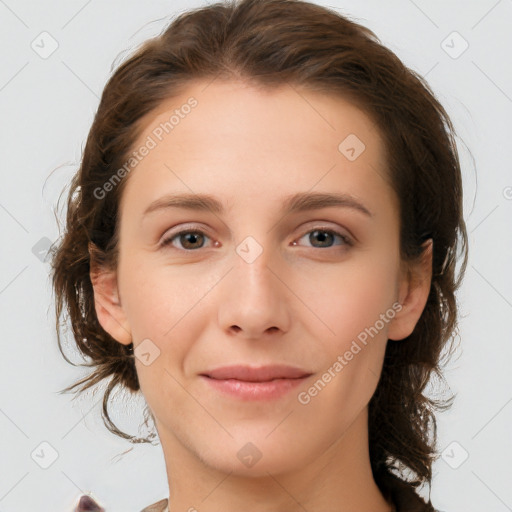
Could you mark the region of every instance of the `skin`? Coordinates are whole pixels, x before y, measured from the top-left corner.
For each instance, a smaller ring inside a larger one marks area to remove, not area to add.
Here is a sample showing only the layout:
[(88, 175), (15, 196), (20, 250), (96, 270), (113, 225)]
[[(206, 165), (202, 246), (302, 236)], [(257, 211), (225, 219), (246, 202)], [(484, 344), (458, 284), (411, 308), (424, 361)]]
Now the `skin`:
[[(122, 344), (134, 343), (135, 350), (147, 338), (161, 353), (148, 365), (135, 358), (141, 389), (156, 421), (166, 463), (170, 495), (170, 511), (230, 512), (247, 509), (248, 502), (252, 512), (338, 511), (385, 512), (392, 510), (372, 478), (368, 445), (368, 405), (378, 383), (388, 339), (402, 340), (411, 333), (426, 303), (430, 286), (431, 246), (423, 261), (411, 267), (400, 262), (398, 200), (388, 181), (383, 143), (373, 120), (346, 100), (286, 85), (265, 93), (243, 82), (194, 82), (183, 94), (167, 101), (143, 120), (144, 129), (136, 147), (192, 95), (199, 104), (130, 172), (120, 207), (119, 261), (116, 270), (91, 267), (98, 318), (103, 328)], [(276, 400), (246, 402), (222, 394), (207, 385), (198, 374), (208, 369), (231, 364), (260, 365), (283, 362), (314, 373), (300, 387)], [(399, 303), (401, 308), (308, 404), (298, 402), (298, 393), (308, 390), (350, 347), (354, 339)], [(336, 192), (350, 195), (371, 211), (371, 216), (344, 205), (285, 214), (281, 210), (287, 196), (301, 192)], [(142, 215), (149, 204), (168, 193), (208, 193), (223, 203), (224, 213), (169, 208)], [(337, 148), (350, 133), (365, 143), (365, 150), (352, 162)], [(247, 236), (253, 237), (262, 253), (250, 264), (235, 251)], [(250, 441), (262, 455), (251, 468), (242, 463), (236, 453)], [(185, 229), (201, 230), (204, 238), (176, 237), (168, 247), (158, 243)], [(331, 229), (349, 238), (318, 238), (315, 229)]]

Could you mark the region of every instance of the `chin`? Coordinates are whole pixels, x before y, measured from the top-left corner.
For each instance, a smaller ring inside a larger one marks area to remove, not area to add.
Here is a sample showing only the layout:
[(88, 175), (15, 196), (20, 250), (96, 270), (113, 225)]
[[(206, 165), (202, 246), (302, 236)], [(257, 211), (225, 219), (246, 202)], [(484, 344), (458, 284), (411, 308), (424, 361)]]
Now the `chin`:
[[(237, 437), (227, 442), (208, 442), (208, 450), (200, 450), (199, 457), (205, 465), (224, 473), (230, 473), (234, 476), (259, 478), (264, 477), (291, 472), (307, 464), (307, 452), (302, 445), (302, 452), (298, 452), (295, 443), (290, 439), (286, 440), (277, 436), (273, 439), (267, 434), (259, 436), (246, 435)], [(311, 461), (316, 457), (311, 453)]]

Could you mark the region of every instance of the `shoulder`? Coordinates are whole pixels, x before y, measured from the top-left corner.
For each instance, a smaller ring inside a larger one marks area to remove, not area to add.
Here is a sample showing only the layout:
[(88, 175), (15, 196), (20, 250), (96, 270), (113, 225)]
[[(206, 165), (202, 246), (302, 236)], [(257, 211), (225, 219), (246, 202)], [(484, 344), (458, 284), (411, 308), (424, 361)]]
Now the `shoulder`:
[[(79, 502), (73, 512), (105, 512), (105, 509), (100, 506), (91, 496), (87, 495), (82, 495), (79, 500)], [(141, 512), (166, 512), (168, 504), (168, 499), (163, 499), (144, 508)]]
[(168, 499), (164, 499), (155, 503), (144, 508), (141, 512), (166, 512), (168, 504)]

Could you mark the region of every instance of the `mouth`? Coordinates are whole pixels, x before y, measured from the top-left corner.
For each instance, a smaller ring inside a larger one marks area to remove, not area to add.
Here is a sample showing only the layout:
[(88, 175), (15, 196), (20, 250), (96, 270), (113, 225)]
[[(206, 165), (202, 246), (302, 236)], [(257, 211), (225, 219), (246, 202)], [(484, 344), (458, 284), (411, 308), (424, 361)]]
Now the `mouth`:
[(224, 394), (244, 400), (268, 400), (282, 397), (304, 382), (312, 373), (296, 367), (280, 365), (272, 365), (260, 367), (255, 367), (238, 365), (213, 369), (199, 375), (207, 384), (218, 392)]

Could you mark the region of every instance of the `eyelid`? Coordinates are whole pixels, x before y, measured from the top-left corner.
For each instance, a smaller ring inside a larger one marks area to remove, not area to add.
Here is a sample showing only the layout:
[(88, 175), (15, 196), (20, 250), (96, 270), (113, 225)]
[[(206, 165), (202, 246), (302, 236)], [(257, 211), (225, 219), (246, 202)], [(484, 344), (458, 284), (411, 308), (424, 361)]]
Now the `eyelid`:
[[(355, 244), (356, 240), (352, 235), (345, 233), (349, 230), (343, 228), (330, 226), (325, 224), (314, 224), (314, 220), (310, 222), (311, 226), (300, 231), (302, 234), (294, 238), (293, 243), (294, 247), (299, 245), (295, 242), (313, 231), (322, 231), (330, 233), (342, 239), (345, 245), (352, 246)], [(167, 232), (162, 237), (158, 245), (164, 247), (172, 245), (172, 241), (181, 235), (188, 233), (197, 233), (213, 239), (208, 233), (207, 229), (200, 227), (197, 225), (186, 225), (182, 226), (176, 231)], [(194, 252), (204, 247), (197, 249), (191, 249), (189, 250), (176, 248), (177, 250), (187, 252)], [(323, 250), (335, 247), (340, 247), (335, 245), (330, 247), (324, 248)], [(311, 247), (314, 249), (322, 249), (322, 248)]]
[[(177, 238), (180, 235), (187, 233), (198, 233), (206, 236), (211, 239), (212, 237), (208, 234), (208, 230), (196, 224), (194, 225), (180, 225), (177, 231), (169, 230), (164, 233), (160, 240), (158, 244), (160, 246), (164, 246), (171, 245), (173, 239)], [(186, 252), (191, 252), (190, 250)]]
[[(307, 229), (299, 237), (294, 239), (294, 246), (296, 240), (299, 240), (308, 234), (315, 231), (320, 231), (330, 233), (341, 238), (346, 245), (353, 246), (355, 242), (355, 238), (350, 235), (345, 233), (343, 229), (338, 228), (324, 225), (315, 225)], [(336, 247), (335, 245), (331, 247)]]
[(359, 240), (352, 233), (349, 229), (343, 226), (336, 223), (331, 223), (331, 221), (319, 220), (317, 219), (306, 223), (306, 227), (302, 226), (301, 230), (302, 234), (301, 237), (310, 232), (317, 230), (331, 232), (336, 234), (343, 238), (352, 245), (356, 243)]
[(208, 230), (208, 228), (200, 223), (186, 223), (184, 224), (180, 223), (165, 230), (163, 235), (159, 238), (162, 240), (171, 236), (175, 236), (182, 233), (184, 231), (198, 231), (206, 233)]

